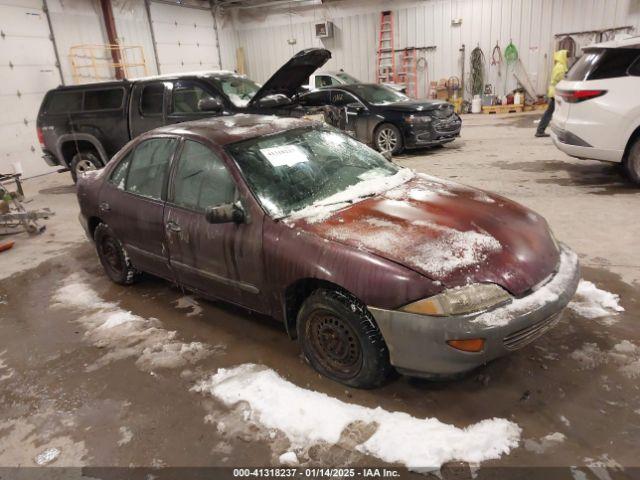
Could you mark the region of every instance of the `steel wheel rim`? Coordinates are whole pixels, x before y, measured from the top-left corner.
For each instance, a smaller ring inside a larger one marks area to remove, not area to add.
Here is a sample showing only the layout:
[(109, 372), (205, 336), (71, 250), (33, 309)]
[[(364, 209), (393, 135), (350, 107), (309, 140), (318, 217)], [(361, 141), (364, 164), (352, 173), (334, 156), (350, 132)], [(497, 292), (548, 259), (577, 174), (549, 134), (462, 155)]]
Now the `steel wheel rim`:
[(307, 323), (307, 336), (310, 348), (315, 358), (322, 367), (336, 376), (347, 379), (353, 377), (360, 371), (362, 364), (362, 350), (355, 332), (349, 324), (330, 312), (323, 310), (318, 310), (311, 314)]
[(103, 260), (104, 266), (116, 274), (121, 274), (124, 269), (124, 260), (120, 252), (120, 248), (116, 240), (111, 237), (107, 237), (101, 242), (100, 249), (101, 256)]
[(379, 131), (378, 138), (378, 144), (382, 151), (393, 151), (397, 145), (398, 141), (396, 134), (394, 130), (390, 128), (385, 128)]
[(77, 162), (76, 167), (76, 173), (80, 174), (85, 172), (90, 171), (96, 170), (96, 166), (89, 160), (85, 159), (82, 159)]

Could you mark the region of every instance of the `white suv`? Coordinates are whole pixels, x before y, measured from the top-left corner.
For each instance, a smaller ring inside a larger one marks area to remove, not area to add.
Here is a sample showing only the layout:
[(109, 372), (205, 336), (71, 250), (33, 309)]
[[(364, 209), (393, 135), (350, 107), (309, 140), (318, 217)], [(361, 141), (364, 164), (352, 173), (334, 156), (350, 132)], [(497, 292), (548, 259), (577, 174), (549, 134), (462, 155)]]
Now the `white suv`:
[(571, 156), (613, 162), (622, 162), (631, 179), (640, 184), (640, 36), (627, 39), (597, 44), (585, 48), (583, 56), (572, 66), (566, 78), (556, 85), (555, 96), (556, 105), (551, 124), (551, 136), (556, 147)]

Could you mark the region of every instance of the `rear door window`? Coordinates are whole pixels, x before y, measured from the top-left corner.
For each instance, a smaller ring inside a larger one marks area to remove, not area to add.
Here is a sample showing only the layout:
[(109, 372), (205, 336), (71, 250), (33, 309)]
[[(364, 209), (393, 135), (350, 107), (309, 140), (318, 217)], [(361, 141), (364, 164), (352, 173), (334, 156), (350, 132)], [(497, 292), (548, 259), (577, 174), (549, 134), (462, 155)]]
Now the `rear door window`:
[(223, 162), (213, 151), (204, 145), (194, 141), (186, 140), (181, 155), (174, 178), (173, 203), (192, 210), (203, 211), (208, 207), (231, 203), (234, 201), (236, 187), (233, 179)]
[(121, 190), (125, 190), (126, 177), (127, 175), (129, 165), (130, 165), (133, 154), (133, 152), (129, 152), (118, 164), (114, 169), (108, 181), (117, 188)]
[(140, 113), (144, 116), (155, 116), (162, 115), (163, 111), (164, 94), (165, 88), (164, 84), (160, 82), (156, 83), (151, 83), (144, 86), (140, 98)]
[(154, 199), (161, 199), (162, 193), (169, 169), (170, 161), (176, 146), (177, 140), (173, 138), (154, 138), (142, 142), (135, 148), (129, 169), (125, 187), (127, 191), (135, 194)]
[(54, 114), (61, 113), (76, 112), (82, 110), (83, 92), (81, 91), (59, 91), (51, 93), (51, 95), (45, 112)]
[(84, 97), (84, 111), (117, 109), (121, 108), (124, 95), (124, 88), (111, 88), (113, 89), (91, 90), (86, 91)]

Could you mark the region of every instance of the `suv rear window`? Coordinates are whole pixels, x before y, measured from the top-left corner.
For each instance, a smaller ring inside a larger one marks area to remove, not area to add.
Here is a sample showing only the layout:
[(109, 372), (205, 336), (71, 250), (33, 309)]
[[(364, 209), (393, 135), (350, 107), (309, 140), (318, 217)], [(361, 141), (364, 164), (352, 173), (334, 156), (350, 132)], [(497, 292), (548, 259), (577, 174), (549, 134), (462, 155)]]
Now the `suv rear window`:
[(613, 78), (627, 76), (629, 68), (640, 56), (640, 49), (627, 49), (617, 48), (613, 49), (589, 50), (577, 61), (568, 73), (567, 80), (574, 81), (579, 81), (603, 79)]
[(115, 89), (92, 90), (86, 91), (84, 95), (84, 110), (87, 111), (100, 110), (117, 109), (121, 107), (124, 94), (124, 90), (121, 88), (113, 88)]
[(46, 109), (46, 113), (59, 113), (76, 112), (81, 110), (82, 107), (83, 91), (59, 91), (52, 93), (48, 102)]

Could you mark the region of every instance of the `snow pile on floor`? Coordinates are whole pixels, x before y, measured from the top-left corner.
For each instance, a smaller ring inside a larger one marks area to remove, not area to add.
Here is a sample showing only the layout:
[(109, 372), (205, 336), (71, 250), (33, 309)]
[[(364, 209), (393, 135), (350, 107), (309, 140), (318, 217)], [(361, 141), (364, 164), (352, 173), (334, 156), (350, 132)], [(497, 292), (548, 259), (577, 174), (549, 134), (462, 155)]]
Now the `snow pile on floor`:
[(568, 306), (577, 313), (582, 316), (591, 319), (601, 318), (605, 317), (607, 324), (615, 323), (615, 319), (610, 317), (620, 312), (625, 311), (623, 307), (619, 305), (619, 295), (600, 289), (593, 283), (589, 281), (581, 280), (576, 293), (576, 297)]
[(5, 356), (6, 350), (5, 350), (1, 352), (0, 353), (0, 382), (10, 379), (14, 374), (14, 370), (9, 367), (6, 363), (3, 357)]
[(541, 454), (551, 448), (555, 447), (566, 439), (565, 435), (559, 432), (555, 432), (542, 437), (538, 440), (530, 439), (525, 439), (524, 444), (525, 449), (536, 453)]
[(577, 254), (565, 247), (563, 247), (560, 256), (560, 267), (555, 277), (545, 285), (526, 297), (515, 299), (507, 306), (487, 312), (476, 317), (473, 321), (484, 324), (488, 326), (500, 326), (505, 325), (513, 318), (541, 307), (546, 304), (557, 300), (566, 290), (575, 277), (578, 266)]
[(640, 378), (640, 347), (628, 340), (624, 340), (614, 345), (611, 350), (607, 352), (600, 349), (598, 345), (594, 343), (586, 343), (580, 348), (571, 353), (571, 358), (579, 362), (583, 369), (593, 369), (602, 364), (610, 362), (617, 364), (619, 371), (626, 376), (632, 378)]
[(342, 191), (314, 203), (300, 210), (293, 212), (288, 216), (287, 220), (293, 221), (303, 219), (308, 223), (316, 223), (325, 220), (334, 212), (346, 206), (366, 197), (382, 193), (407, 182), (414, 177), (415, 173), (411, 170), (406, 168), (402, 168), (394, 175), (369, 179), (365, 179), (360, 182), (350, 186)]
[(38, 465), (46, 465), (54, 461), (59, 457), (61, 452), (58, 448), (49, 448), (37, 455), (34, 462)]
[(83, 311), (83, 315), (76, 320), (86, 329), (85, 336), (91, 343), (108, 351), (98, 361), (87, 367), (87, 371), (94, 371), (111, 362), (128, 358), (136, 358), (136, 365), (144, 371), (167, 368), (178, 368), (196, 363), (212, 354), (224, 350), (223, 346), (212, 347), (199, 342), (185, 343), (175, 339), (176, 332), (165, 330), (158, 319), (142, 317), (120, 308), (116, 303), (104, 301), (88, 284), (88, 280), (78, 274), (73, 274), (64, 281), (62, 286), (54, 292), (52, 306), (71, 308)]
[(185, 315), (189, 316), (187, 317), (200, 315), (203, 311), (203, 309), (198, 302), (194, 297), (189, 295), (184, 296), (175, 301), (177, 309), (189, 309), (190, 311)]
[(518, 446), (521, 430), (519, 426), (505, 419), (496, 418), (485, 420), (465, 428), (445, 424), (434, 418), (419, 419), (402, 412), (389, 412), (379, 407), (374, 409), (343, 402), (325, 394), (301, 388), (285, 380), (272, 370), (252, 364), (245, 364), (234, 368), (220, 370), (210, 378), (196, 385), (193, 390), (211, 394), (229, 407), (245, 401), (248, 406), (245, 420), (257, 422), (267, 428), (280, 430), (287, 436), (293, 448), (303, 448), (313, 443), (324, 442), (335, 444), (339, 441), (345, 428), (357, 422), (375, 426), (372, 434), (355, 448), (359, 451), (386, 461), (400, 463), (414, 469), (438, 468), (447, 461), (458, 460), (476, 463), (489, 459), (496, 459)]

